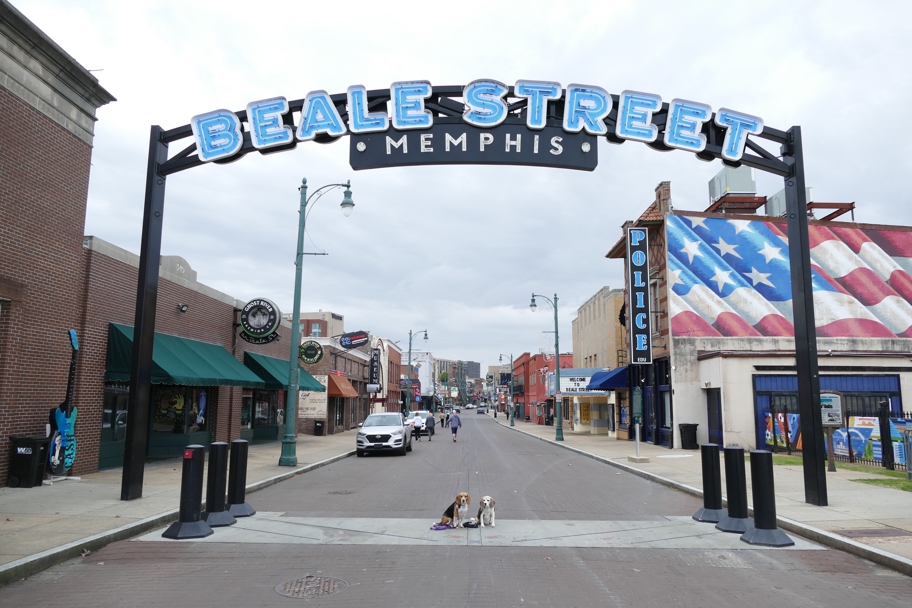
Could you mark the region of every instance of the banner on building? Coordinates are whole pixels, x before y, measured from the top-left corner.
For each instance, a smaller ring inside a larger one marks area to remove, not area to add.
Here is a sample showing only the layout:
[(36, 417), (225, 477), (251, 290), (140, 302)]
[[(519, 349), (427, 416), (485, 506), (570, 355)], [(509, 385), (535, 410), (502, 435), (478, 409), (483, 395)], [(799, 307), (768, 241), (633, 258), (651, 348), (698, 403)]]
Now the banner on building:
[[(311, 391), (298, 391), (298, 404), (297, 413), (299, 419), (311, 418), (320, 419), (325, 419), (327, 415), (327, 399), (328, 391), (325, 390), (321, 392)], [(328, 375), (314, 375), (313, 377), (325, 388), (328, 386)]]
[(628, 302), (630, 346), (631, 356), (629, 361), (633, 364), (652, 364), (652, 350), (651, 339), (652, 333), (650, 308), (648, 247), (648, 232), (646, 228), (627, 227), (627, 259), (629, 304)]

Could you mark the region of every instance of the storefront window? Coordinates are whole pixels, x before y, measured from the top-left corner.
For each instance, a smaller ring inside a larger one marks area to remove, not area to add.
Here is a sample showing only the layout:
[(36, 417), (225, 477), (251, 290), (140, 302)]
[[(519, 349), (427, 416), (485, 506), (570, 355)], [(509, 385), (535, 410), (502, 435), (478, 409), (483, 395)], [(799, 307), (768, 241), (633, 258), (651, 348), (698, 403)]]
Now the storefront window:
[(340, 427), (344, 424), (344, 398), (340, 397), (334, 397), (335, 401), (335, 426)]
[(242, 397), (240, 428), (243, 429), (252, 429), (252, 412), (253, 396), (251, 391), (245, 391)]
[(660, 391), (660, 397), (663, 410), (662, 423), (662, 428), (671, 428), (672, 424), (670, 397), (670, 392), (666, 390), (664, 391)]
[(211, 388), (157, 385), (153, 387), (153, 432), (181, 434), (193, 433), (207, 430), (210, 411), (212, 404), (210, 400), (214, 392)]
[(104, 388), (102, 430), (101, 441), (124, 441), (126, 436), (127, 410), (129, 391), (128, 385), (124, 383), (106, 383)]
[(273, 426), (277, 425), (276, 414), (277, 391), (253, 391), (254, 414), (255, 412), (254, 426), (260, 427), (265, 426)]

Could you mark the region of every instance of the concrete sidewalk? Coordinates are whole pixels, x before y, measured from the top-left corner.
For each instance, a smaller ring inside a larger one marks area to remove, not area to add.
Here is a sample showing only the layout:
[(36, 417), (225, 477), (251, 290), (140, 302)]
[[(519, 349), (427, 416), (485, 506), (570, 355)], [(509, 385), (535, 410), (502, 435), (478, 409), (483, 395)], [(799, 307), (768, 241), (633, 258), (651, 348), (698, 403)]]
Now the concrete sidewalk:
[[(837, 472), (827, 474), (828, 507), (818, 507), (805, 503), (803, 472), (802, 467), (775, 465), (774, 472), (777, 514), (780, 528), (831, 547), (843, 550), (912, 576), (912, 493), (858, 483), (850, 480), (883, 477), (872, 473), (841, 470), (837, 462)], [(564, 428), (564, 442), (554, 442), (555, 428), (517, 420), (514, 427), (509, 427), (509, 419), (500, 414), (495, 420), (506, 427), (596, 458), (617, 467), (695, 495), (702, 497), (702, 465), (699, 451), (670, 450), (641, 442), (640, 454), (650, 458), (648, 463), (629, 462), (627, 456), (635, 454), (635, 444), (604, 435), (577, 434)], [(748, 502), (753, 503), (749, 463), (745, 463), (747, 468)], [(721, 462), (723, 497), (725, 493), (724, 462)]]
[[(0, 488), (0, 586), (89, 551), (95, 551), (111, 542), (132, 537), (177, 520), (182, 466), (180, 458), (146, 464), (142, 498), (128, 502), (120, 500), (122, 468), (113, 469), (82, 476), (80, 480), (65, 480), (34, 488)], [(353, 454), (355, 432), (348, 432), (324, 437), (299, 436), (296, 450), (298, 467), (278, 467), (281, 442), (253, 445), (249, 447), (247, 473), (247, 491), (251, 492)]]

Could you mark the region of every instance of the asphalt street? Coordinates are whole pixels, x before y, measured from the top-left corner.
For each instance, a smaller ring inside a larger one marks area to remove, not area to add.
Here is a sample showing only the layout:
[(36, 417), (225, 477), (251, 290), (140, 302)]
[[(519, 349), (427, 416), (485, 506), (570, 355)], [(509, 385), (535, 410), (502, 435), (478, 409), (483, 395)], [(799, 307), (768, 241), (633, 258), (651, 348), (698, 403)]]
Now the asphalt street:
[[(423, 438), (407, 456), (379, 455), (347, 458), (248, 496), (258, 514), (201, 541), (166, 541), (157, 533), (121, 542), (0, 589), (0, 606), (27, 606), (290, 606), (304, 602), (325, 606), (581, 606), (745, 606), (798, 605), (811, 607), (908, 606), (912, 601), (912, 579), (842, 552), (819, 547), (796, 537), (796, 546), (788, 549), (753, 548), (707, 524), (697, 524), (689, 518), (701, 504), (700, 500), (496, 424), (492, 419), (468, 411), (456, 444), (440, 429), (432, 442)], [(497, 500), (497, 528), (431, 532), (430, 527), (460, 490), (471, 494), (474, 508), (484, 494)]]

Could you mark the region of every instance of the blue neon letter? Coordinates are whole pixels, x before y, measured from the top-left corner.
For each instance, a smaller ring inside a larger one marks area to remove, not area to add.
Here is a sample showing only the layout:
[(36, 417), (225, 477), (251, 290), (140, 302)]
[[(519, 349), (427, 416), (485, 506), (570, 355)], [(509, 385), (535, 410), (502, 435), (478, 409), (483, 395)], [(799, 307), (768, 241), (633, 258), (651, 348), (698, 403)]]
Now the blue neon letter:
[(641, 230), (631, 230), (630, 232), (631, 246), (637, 246), (645, 237), (645, 232)]
[(393, 128), (397, 130), (418, 129), (430, 128), (433, 123), (431, 112), (424, 108), (424, 100), (430, 97), (432, 91), (431, 84), (427, 81), (417, 81), (413, 82), (397, 82), (392, 84), (390, 88), (392, 103), (392, 120)]
[(347, 95), (349, 113), (349, 128), (352, 133), (360, 133), (379, 132), (386, 131), (389, 126), (389, 119), (385, 112), (369, 113), (365, 86), (360, 85), (353, 85), (348, 88)]
[(318, 89), (307, 94), (302, 109), (301, 121), (296, 134), (299, 141), (307, 141), (312, 139), (317, 135), (323, 133), (333, 136), (340, 136), (346, 134), (346, 128), (328, 93)]
[(284, 96), (270, 99), (252, 102), (247, 105), (247, 115), (250, 126), (251, 140), (255, 148), (262, 149), (284, 144), (291, 142), (294, 138), (291, 128), (283, 123), (282, 116), (288, 112), (289, 106)]
[(607, 128), (602, 119), (608, 115), (612, 108), (612, 98), (604, 89), (594, 86), (570, 84), (567, 88), (563, 125), (564, 130), (574, 133), (578, 133), (584, 128), (589, 134), (598, 135), (607, 134)]
[(508, 91), (508, 87), (502, 83), (492, 80), (481, 79), (470, 82), (464, 89), (463, 96), (465, 107), (463, 118), (466, 123), (480, 127), (493, 127), (502, 123), (507, 118), (507, 106), (503, 98)]
[(661, 96), (631, 91), (625, 91), (620, 95), (619, 102), (618, 117), (616, 125), (616, 135), (621, 138), (651, 143), (657, 139), (658, 128), (651, 123), (653, 113), (661, 108)]
[(640, 313), (636, 315), (635, 322), (637, 328), (642, 329), (646, 328), (646, 313)]
[(646, 254), (641, 250), (637, 250), (632, 253), (631, 258), (632, 264), (635, 266), (643, 266), (646, 262)]
[(243, 142), (240, 122), (235, 114), (228, 110), (218, 110), (211, 112), (191, 117), (191, 127), (196, 144), (200, 160), (208, 162), (232, 156), (241, 149)]
[(722, 150), (722, 156), (726, 159), (736, 161), (742, 157), (748, 134), (758, 134), (762, 132), (764, 124), (761, 118), (726, 109), (721, 107), (715, 117), (715, 124), (726, 129)]
[(547, 101), (561, 98), (561, 88), (559, 83), (553, 82), (544, 82), (528, 80), (518, 80), (515, 85), (514, 92), (517, 97), (529, 99), (526, 113), (527, 121), (527, 128), (535, 130), (541, 130), (546, 126), (547, 116)]
[(696, 153), (704, 150), (706, 146), (706, 137), (701, 132), (703, 125), (711, 116), (712, 112), (710, 106), (700, 103), (675, 98), (669, 105), (668, 116), (664, 138), (664, 142), (667, 146)]
[(642, 271), (636, 271), (632, 274), (634, 274), (634, 287), (644, 287), (645, 285), (642, 279)]
[(635, 337), (637, 338), (637, 343), (636, 350), (647, 350), (647, 336), (644, 334), (639, 334)]
[[(645, 304), (644, 300), (645, 294), (643, 291), (639, 291), (636, 293), (637, 299), (636, 308), (644, 308)], [(643, 286), (645, 285), (641, 285), (639, 286)]]

